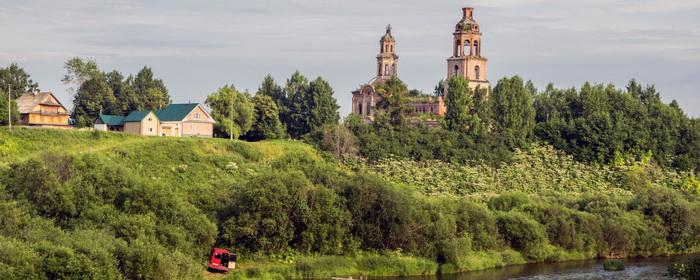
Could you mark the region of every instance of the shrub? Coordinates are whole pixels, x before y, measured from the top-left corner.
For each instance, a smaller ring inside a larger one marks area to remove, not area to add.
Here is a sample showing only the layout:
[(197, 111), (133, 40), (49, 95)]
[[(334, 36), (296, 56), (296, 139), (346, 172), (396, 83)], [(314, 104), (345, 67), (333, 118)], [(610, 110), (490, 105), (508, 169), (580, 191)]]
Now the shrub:
[(541, 225), (533, 220), (525, 214), (518, 212), (503, 212), (498, 214), (496, 221), (498, 228), (500, 234), (511, 248), (522, 252), (527, 258), (538, 261), (544, 260), (548, 253), (544, 248), (548, 245), (545, 233)]
[(605, 262), (604, 260), (603, 266), (604, 270), (609, 271), (621, 271), (625, 269), (625, 266), (623, 261), (621, 260), (606, 260)]

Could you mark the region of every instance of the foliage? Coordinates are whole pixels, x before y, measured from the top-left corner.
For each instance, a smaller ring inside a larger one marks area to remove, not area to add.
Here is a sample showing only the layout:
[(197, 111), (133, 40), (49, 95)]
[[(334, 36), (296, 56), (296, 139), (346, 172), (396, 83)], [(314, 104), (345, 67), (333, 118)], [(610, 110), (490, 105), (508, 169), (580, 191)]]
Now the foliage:
[(318, 129), (312, 133), (312, 142), (317, 143), (318, 147), (322, 150), (330, 152), (338, 159), (343, 160), (347, 158), (352, 158), (357, 156), (357, 139), (348, 128), (342, 125), (334, 124), (329, 124)]
[(391, 78), (378, 84), (376, 91), (382, 99), (376, 104), (377, 108), (380, 112), (377, 117), (377, 122), (381, 125), (388, 125), (396, 127), (404, 125), (406, 121), (405, 117), (409, 109), (407, 102), (408, 89), (405, 83), (396, 76), (392, 76)]
[(71, 92), (75, 92), (87, 81), (94, 78), (101, 72), (98, 68), (96, 61), (94, 59), (90, 58), (73, 57), (66, 61), (64, 65), (64, 69), (66, 70), (66, 74), (64, 76), (61, 81), (65, 84), (72, 84), (72, 87), (68, 89)]
[(445, 100), (447, 109), (447, 112), (445, 116), (445, 125), (448, 130), (454, 131), (469, 135), (475, 135), (479, 133), (482, 128), (481, 123), (477, 115), (473, 114), (475, 106), (473, 98), (473, 92), (468, 86), (468, 81), (461, 76), (453, 76), (448, 82), (449, 91)]
[(0, 91), (7, 92), (9, 87), (12, 93), (12, 98), (16, 98), (25, 93), (30, 92), (38, 91), (39, 89), (38, 83), (34, 82), (29, 74), (21, 67), (16, 63), (11, 63), (8, 67), (0, 68)]
[(433, 161), (418, 162), (394, 159), (378, 162), (389, 166), (380, 167), (358, 161), (347, 167), (298, 141), (233, 142), (219, 139), (146, 138), (106, 132), (95, 138), (90, 132), (32, 129), (0, 130), (0, 274), (4, 279), (79, 277), (110, 279), (201, 279), (204, 261), (212, 245), (239, 251), (241, 270), (226, 276), (233, 279), (405, 275), (446, 273), (541, 261), (560, 261), (601, 257), (651, 256), (697, 251), (700, 227), (694, 215), (700, 208), (697, 197), (682, 187), (690, 175), (662, 168), (647, 179), (651, 186), (632, 191), (625, 186), (625, 173), (635, 166), (653, 167), (653, 163), (622, 159), (617, 166), (585, 165), (544, 145), (516, 152), (512, 163), (496, 166), (472, 162), (462, 164)]
[(254, 112), (254, 107), (250, 97), (247, 93), (238, 92), (233, 85), (225, 85), (207, 97), (206, 103), (212, 110), (212, 115), (216, 122), (215, 127), (217, 135), (225, 135), (229, 136), (233, 139), (238, 139), (239, 136), (247, 132), (251, 129), (255, 117)]
[(121, 112), (119, 106), (112, 90), (106, 80), (104, 74), (98, 73), (92, 78), (82, 83), (79, 88), (73, 100), (73, 109), (72, 116), (76, 121), (78, 127), (87, 127), (92, 126), (98, 115), (102, 113), (107, 114), (116, 114)]
[(138, 107), (142, 110), (159, 110), (164, 108), (171, 103), (170, 97), (163, 81), (160, 79), (155, 78), (154, 74), (151, 68), (145, 65), (136, 75), (132, 85), (135, 95), (139, 97), (140, 103)]
[(494, 88), (490, 98), (491, 112), (494, 127), (493, 132), (502, 136), (502, 140), (505, 141), (505, 145), (510, 148), (523, 147), (528, 143), (532, 134), (532, 130), (535, 125), (535, 110), (532, 104), (532, 96), (535, 92), (531, 90), (531, 86), (526, 86), (520, 77), (516, 76), (511, 78), (504, 78), (500, 80)]
[(245, 140), (252, 141), (258, 141), (268, 139), (275, 139), (282, 138), (285, 133), (284, 128), (279, 119), (279, 112), (277, 104), (272, 98), (259, 92), (259, 93), (251, 99), (254, 105), (254, 110), (255, 118), (251, 130), (246, 133), (243, 137)]
[(609, 271), (621, 271), (625, 269), (624, 262), (620, 260), (606, 260), (603, 264), (603, 266), (604, 270)]
[(68, 60), (64, 66), (66, 73), (62, 81), (66, 84), (73, 84), (69, 90), (75, 93), (73, 101), (74, 108), (71, 116), (76, 119), (77, 127), (86, 127), (92, 125), (99, 114), (126, 115), (135, 110), (151, 110), (155, 111), (164, 108), (172, 102), (163, 81), (155, 77), (151, 67), (144, 66), (135, 77), (131, 75), (125, 79), (121, 73), (115, 70), (108, 72), (101, 71), (94, 59), (75, 57)]
[[(0, 125), (8, 125), (8, 98), (7, 92), (0, 89)], [(10, 117), (13, 124), (17, 124), (19, 120), (19, 114), (17, 104), (14, 99), (10, 99), (10, 107), (11, 113)]]

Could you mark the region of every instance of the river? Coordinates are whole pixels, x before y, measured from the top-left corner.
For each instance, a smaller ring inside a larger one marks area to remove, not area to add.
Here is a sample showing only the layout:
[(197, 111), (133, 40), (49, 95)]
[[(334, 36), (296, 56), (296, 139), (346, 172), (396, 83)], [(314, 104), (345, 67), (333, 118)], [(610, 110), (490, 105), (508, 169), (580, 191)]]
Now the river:
[(667, 276), (667, 268), (669, 263), (675, 259), (672, 257), (665, 257), (663, 258), (635, 259), (624, 260), (626, 268), (624, 271), (619, 271), (615, 272), (603, 270), (603, 260), (595, 260), (577, 261), (558, 263), (545, 263), (510, 266), (502, 268), (448, 275), (424, 277), (407, 277), (399, 278), (393, 277), (375, 278), (385, 280), (493, 280), (503, 280), (507, 279), (518, 280), (548, 280), (552, 279), (571, 280), (596, 280), (600, 279), (623, 280), (645, 280), (657, 279), (662, 280), (673, 279)]

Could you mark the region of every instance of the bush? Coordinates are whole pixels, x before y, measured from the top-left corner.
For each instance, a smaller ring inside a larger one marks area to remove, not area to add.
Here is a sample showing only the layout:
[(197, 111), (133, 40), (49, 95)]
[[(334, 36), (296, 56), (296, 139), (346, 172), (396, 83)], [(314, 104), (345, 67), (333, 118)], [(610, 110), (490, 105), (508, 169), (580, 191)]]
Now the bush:
[(547, 256), (549, 252), (546, 251), (548, 243), (545, 233), (541, 225), (533, 220), (525, 214), (518, 212), (502, 212), (497, 215), (496, 222), (498, 227), (499, 233), (510, 247), (523, 253), (529, 259), (539, 261), (543, 261)]
[(519, 193), (507, 193), (491, 198), (488, 202), (489, 208), (496, 211), (510, 211), (518, 208), (530, 202), (528, 198), (525, 194)]
[(625, 269), (625, 266), (623, 261), (621, 260), (606, 260), (603, 264), (603, 266), (604, 270), (609, 271), (621, 271)]

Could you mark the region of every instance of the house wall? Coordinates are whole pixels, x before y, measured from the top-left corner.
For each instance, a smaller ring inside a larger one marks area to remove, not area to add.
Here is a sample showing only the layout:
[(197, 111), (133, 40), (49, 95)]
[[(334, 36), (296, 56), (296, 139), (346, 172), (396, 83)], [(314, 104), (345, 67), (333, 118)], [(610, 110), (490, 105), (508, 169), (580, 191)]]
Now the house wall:
[(124, 132), (132, 134), (141, 135), (141, 122), (126, 122), (124, 125)]
[(156, 115), (152, 112), (150, 112), (141, 122), (141, 135), (152, 136), (156, 136), (161, 135), (160, 132), (160, 122)]
[(182, 122), (161, 122), (160, 127), (160, 135), (165, 136), (177, 137), (181, 137), (182, 135)]
[(27, 125), (50, 126), (68, 126), (68, 121), (69, 115), (44, 115), (37, 113), (30, 113), (28, 114), (24, 114), (21, 119), (23, 125)]
[(182, 136), (190, 136), (209, 137), (213, 137), (213, 123), (196, 122), (192, 121), (187, 121), (183, 123)]

